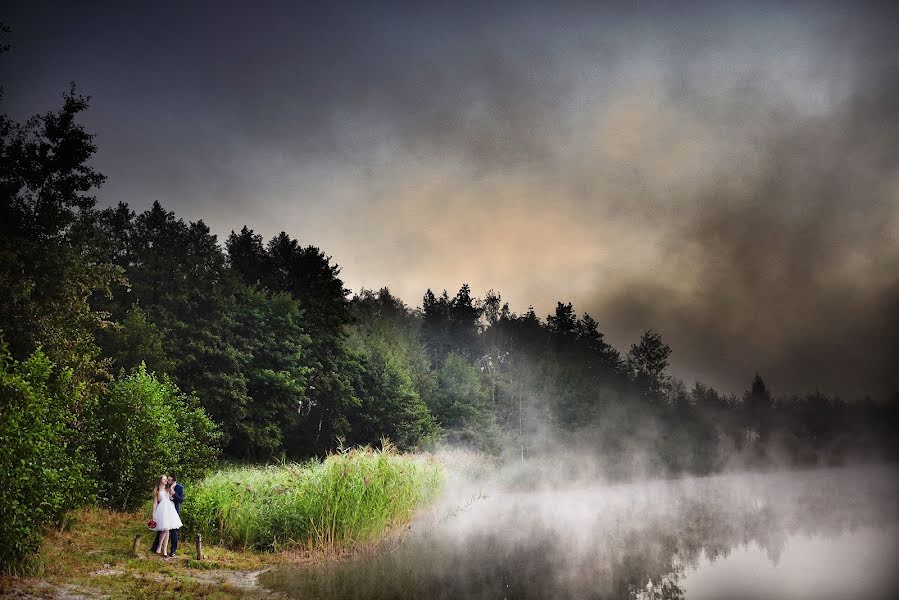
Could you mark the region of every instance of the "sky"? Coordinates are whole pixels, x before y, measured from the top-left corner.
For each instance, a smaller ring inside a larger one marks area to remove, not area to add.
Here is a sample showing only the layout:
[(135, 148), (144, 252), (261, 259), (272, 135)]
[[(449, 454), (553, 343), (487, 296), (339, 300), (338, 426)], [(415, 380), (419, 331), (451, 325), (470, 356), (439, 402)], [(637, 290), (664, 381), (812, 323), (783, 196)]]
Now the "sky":
[(543, 317), (561, 300), (596, 318), (610, 342), (624, 352), (650, 327), (673, 348), (671, 372), (690, 383), (697, 380), (740, 394), (758, 371), (777, 393), (819, 390), (852, 398), (867, 394), (882, 397), (899, 390), (899, 40), (899, 10), (886, 3), (645, 2), (641, 3), (415, 2), (353, 3), (247, 2), (55, 3), (34, 0), (9, 3), (0, 18), (10, 26), (11, 51), (0, 58), (4, 95), (0, 109), (18, 118), (55, 108), (71, 80), (93, 101), (83, 123), (97, 136), (96, 167), (109, 178), (97, 195), (100, 206), (124, 202), (141, 211), (157, 200), (187, 220), (203, 219), (222, 239), (245, 225), (268, 238), (283, 230), (333, 257), (351, 289), (387, 287), (411, 306), (418, 306), (426, 289), (455, 291), (468, 282), (477, 296), (496, 289), (517, 313), (531, 306)]

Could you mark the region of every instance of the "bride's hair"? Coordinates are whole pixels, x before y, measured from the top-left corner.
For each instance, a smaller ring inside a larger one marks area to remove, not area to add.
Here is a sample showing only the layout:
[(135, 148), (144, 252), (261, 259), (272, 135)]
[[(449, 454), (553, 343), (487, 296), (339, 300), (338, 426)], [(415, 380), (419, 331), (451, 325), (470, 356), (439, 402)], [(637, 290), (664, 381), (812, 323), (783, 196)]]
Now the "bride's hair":
[(165, 476), (160, 476), (157, 480), (153, 488), (153, 492), (154, 496), (162, 489), (166, 487), (166, 484), (162, 483)]

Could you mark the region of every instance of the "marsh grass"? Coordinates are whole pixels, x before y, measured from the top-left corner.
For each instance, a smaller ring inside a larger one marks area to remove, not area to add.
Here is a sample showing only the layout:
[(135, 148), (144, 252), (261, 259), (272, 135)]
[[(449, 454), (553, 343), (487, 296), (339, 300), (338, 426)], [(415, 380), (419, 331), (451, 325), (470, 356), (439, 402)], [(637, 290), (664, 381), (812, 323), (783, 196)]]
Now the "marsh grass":
[(187, 528), (210, 542), (241, 549), (273, 550), (296, 549), (323, 551), (341, 550), (376, 540), (386, 531), (410, 521), (418, 508), (425, 506), (435, 499), (443, 484), (444, 476), (439, 461), (427, 456), (398, 454), (386, 443), (384, 449), (357, 448), (328, 456), (324, 461), (257, 467), (231, 467), (211, 475), (193, 489), (182, 510)]

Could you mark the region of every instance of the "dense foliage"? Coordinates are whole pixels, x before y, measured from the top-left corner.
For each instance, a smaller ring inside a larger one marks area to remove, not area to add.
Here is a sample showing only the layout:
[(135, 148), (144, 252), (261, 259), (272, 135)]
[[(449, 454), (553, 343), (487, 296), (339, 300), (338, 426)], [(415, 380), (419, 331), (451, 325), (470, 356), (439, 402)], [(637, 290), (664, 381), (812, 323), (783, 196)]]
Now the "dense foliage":
[(218, 429), (198, 405), (196, 398), (182, 394), (171, 381), (157, 379), (141, 365), (136, 372), (111, 384), (98, 402), (90, 420), (89, 429), (99, 469), (99, 492), (101, 501), (110, 506), (123, 509), (133, 509), (145, 503), (148, 490), (160, 473), (175, 470), (183, 480), (198, 480), (217, 457)]
[(75, 436), (73, 399), (80, 397), (72, 389), (75, 384), (71, 368), (60, 372), (44, 353), (37, 351), (22, 362), (11, 359), (5, 348), (0, 350), (0, 459), (5, 479), (3, 499), (0, 503), (0, 566), (16, 567), (38, 548), (46, 524), (58, 522), (68, 510), (89, 502), (93, 499), (90, 458), (79, 445)]

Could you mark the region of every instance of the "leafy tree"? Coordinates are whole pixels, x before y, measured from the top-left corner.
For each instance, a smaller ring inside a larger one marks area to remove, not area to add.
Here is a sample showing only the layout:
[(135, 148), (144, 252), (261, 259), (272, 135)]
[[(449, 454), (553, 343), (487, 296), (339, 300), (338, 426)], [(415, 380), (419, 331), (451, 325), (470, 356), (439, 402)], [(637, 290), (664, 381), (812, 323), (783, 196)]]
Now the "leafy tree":
[(265, 286), (273, 275), (273, 265), (263, 243), (263, 238), (245, 226), (237, 234), (232, 231), (226, 242), (228, 260), (232, 268), (245, 283), (252, 286)]
[(422, 311), (422, 327), (425, 340), (432, 358), (432, 365), (436, 368), (443, 363), (449, 353), (455, 353), (469, 360), (477, 360), (479, 353), (478, 337), (480, 330), (480, 321), (483, 310), (478, 301), (471, 296), (470, 285), (463, 284), (457, 294), (451, 299), (445, 289), (440, 297), (435, 296), (429, 288), (423, 298)]
[(548, 423), (552, 421), (548, 399), (552, 395), (547, 354), (550, 343), (548, 334), (533, 308), (522, 315), (512, 315), (508, 321), (500, 323), (507, 331), (510, 353), (506, 360), (508, 367), (507, 381), (496, 407), (498, 420), (517, 439), (520, 455), (523, 460), (533, 447), (537, 435), (545, 431)]
[(91, 419), (91, 437), (100, 472), (99, 495), (104, 503), (115, 508), (134, 509), (147, 500), (154, 480), (170, 469), (177, 470), (184, 480), (198, 477), (215, 463), (220, 432), (199, 406), (196, 398), (183, 394), (171, 380), (156, 378), (141, 365), (135, 373), (113, 383), (100, 400)]
[(228, 419), (227, 426), (231, 432), (229, 448), (231, 455), (258, 459), (274, 457), (284, 449), (285, 436), (300, 426), (310, 409), (307, 384), (311, 370), (307, 365), (307, 349), (311, 343), (303, 328), (303, 313), (298, 302), (287, 293), (273, 293), (251, 287), (241, 290), (237, 296), (236, 343), (249, 358), (244, 367), (247, 383), (247, 393), (250, 399), (240, 420)]
[(478, 369), (469, 363), (460, 355), (450, 353), (438, 373), (438, 389), (434, 404), (431, 410), (449, 441), (466, 444), (487, 452), (497, 452), (499, 448), (499, 434), (494, 415), (489, 404), (489, 392)]
[(270, 241), (267, 248), (269, 266), (269, 273), (265, 283), (270, 290), (288, 292), (300, 301), (310, 325), (315, 328), (328, 328), (333, 331), (338, 332), (352, 321), (347, 298), (349, 290), (345, 288), (340, 277), (340, 266), (331, 264), (331, 259), (315, 246), (303, 246), (283, 232)]
[(73, 381), (72, 369), (60, 369), (39, 349), (23, 362), (14, 360), (3, 345), (0, 349), (0, 460), (6, 478), (4, 498), (0, 505), (0, 572), (19, 568), (38, 548), (46, 527), (58, 524), (68, 510), (90, 502), (95, 494), (90, 481), (92, 459), (78, 442), (74, 419), (76, 405), (81, 395), (72, 392)]
[(563, 304), (562, 302), (558, 302), (554, 314), (547, 316), (547, 329), (559, 339), (564, 340), (573, 337), (577, 328), (577, 320), (572, 303)]
[(352, 428), (347, 416), (361, 404), (352, 384), (358, 365), (358, 359), (351, 351), (347, 341), (347, 328), (352, 322), (346, 288), (339, 276), (340, 270), (322, 251), (313, 246), (303, 246), (283, 232), (269, 242), (263, 255), (259, 253), (258, 242), (252, 231), (245, 229), (240, 234), (229, 237), (229, 261), (238, 276), (250, 284), (259, 281), (270, 291), (286, 293), (298, 301), (303, 313), (302, 325), (309, 342), (302, 365), (308, 369), (304, 418), (285, 437), (285, 446), (294, 455), (321, 454), (332, 448), (338, 438), (345, 437)]
[(402, 301), (392, 295), (386, 287), (376, 292), (364, 289), (350, 302), (355, 319), (350, 341), (360, 359), (361, 368), (354, 386), (362, 403), (350, 418), (353, 428), (350, 438), (354, 443), (375, 443), (383, 436), (390, 438), (399, 448), (408, 449), (429, 445), (438, 433), (436, 422), (428, 410), (427, 402), (432, 400), (436, 392), (436, 379), (431, 372), (427, 351), (422, 342), (419, 320)]
[(147, 370), (158, 375), (168, 374), (172, 371), (174, 364), (165, 351), (165, 336), (161, 328), (151, 321), (148, 313), (138, 305), (133, 305), (125, 315), (123, 320), (101, 331), (98, 337), (98, 342), (104, 355), (112, 359), (113, 366), (129, 371), (133, 370), (143, 363)]
[(451, 350), (471, 360), (477, 358), (477, 340), (480, 329), (479, 325), (483, 310), (478, 301), (472, 298), (470, 287), (467, 283), (462, 285), (460, 289), (449, 305), (448, 315), (450, 324), (450, 334)]
[(248, 368), (251, 358), (247, 342), (238, 333), (238, 295), (243, 287), (227, 268), (225, 257), (214, 236), (203, 222), (186, 223), (156, 202), (145, 212), (135, 215), (124, 205), (103, 211), (100, 228), (109, 237), (103, 245), (108, 259), (116, 262), (126, 273), (130, 286), (118, 291), (110, 310), (118, 318), (125, 319), (135, 303), (146, 313), (147, 320), (162, 336), (168, 371), (181, 389), (196, 394), (209, 415), (224, 428), (225, 444), (229, 444), (238, 424), (247, 416), (252, 399), (248, 390)]
[(76, 226), (90, 215), (96, 199), (89, 193), (104, 182), (105, 177), (90, 166), (89, 161), (96, 149), (93, 138), (76, 120), (88, 107), (88, 98), (77, 94), (74, 87), (64, 95), (61, 110), (35, 116), (21, 125), (0, 114), (0, 286), (5, 291), (0, 297), (0, 325), (13, 357), (22, 360), (39, 347), (58, 365), (72, 368), (72, 382), (89, 384), (83, 391), (92, 394), (91, 386), (103, 380), (106, 366), (99, 358), (94, 339), (95, 331), (109, 324), (106, 313), (92, 309), (92, 298), (110, 293), (122, 280), (120, 271), (99, 256), (95, 248), (76, 243)]
[(360, 357), (360, 368), (354, 386), (362, 403), (350, 413), (351, 430), (349, 440), (353, 444), (374, 444), (384, 437), (389, 438), (400, 450), (410, 450), (432, 442), (438, 430), (435, 421), (417, 392), (411, 374), (411, 370), (402, 349), (392, 345), (377, 334), (361, 335), (357, 333), (350, 340)]
[(594, 367), (602, 371), (608, 376), (619, 373), (623, 367), (620, 353), (604, 340), (604, 334), (600, 332), (598, 322), (589, 315), (585, 313), (582, 319), (578, 321), (575, 327), (575, 331), (579, 344), (590, 357), (590, 361)]
[(350, 304), (353, 315), (353, 323), (361, 329), (401, 332), (403, 338), (419, 340), (419, 316), (415, 314), (405, 305), (402, 300), (392, 294), (388, 288), (384, 287), (376, 292), (368, 289), (362, 289), (358, 295), (354, 296)]
[(637, 385), (643, 397), (648, 400), (658, 402), (664, 397), (670, 378), (665, 373), (668, 366), (668, 360), (671, 354), (671, 349), (668, 345), (663, 343), (661, 336), (649, 329), (642, 335), (638, 344), (632, 345), (627, 357), (627, 364), (629, 372), (633, 380)]
[(511, 409), (507, 401), (500, 406), (501, 390), (508, 387), (510, 381), (508, 376), (511, 368), (514, 342), (510, 325), (513, 316), (510, 311), (508, 303), (503, 303), (500, 295), (492, 290), (486, 294), (482, 307), (482, 313), (485, 323), (480, 339), (482, 343), (482, 348), (479, 362), (483, 371), (489, 377), (491, 405), (497, 417), (502, 420), (507, 420)]
[(429, 288), (422, 299), (422, 330), (424, 339), (428, 349), (432, 364), (435, 368), (441, 364), (452, 349), (450, 311), (451, 302), (445, 289), (439, 298)]
[(729, 458), (734, 455), (741, 445), (744, 435), (738, 414), (736, 410), (737, 400), (733, 397), (726, 397), (713, 388), (697, 381), (690, 392), (691, 399), (697, 418), (702, 424), (705, 432), (703, 441), (701, 463), (709, 466), (709, 470), (716, 470), (724, 465)]
[(351, 302), (354, 318), (354, 328), (364, 336), (373, 335), (385, 341), (392, 349), (401, 351), (403, 360), (408, 370), (417, 394), (429, 406), (436, 393), (436, 374), (431, 369), (430, 359), (427, 348), (423, 340), (423, 332), (420, 313), (411, 311), (401, 300), (391, 294), (388, 288), (383, 288), (377, 292), (363, 289)]
[(559, 302), (553, 314), (548, 315), (544, 326), (534, 318), (532, 342), (523, 346), (526, 362), (535, 373), (525, 375), (531, 379), (539, 372), (540, 378), (532, 384), (542, 390), (554, 426), (565, 431), (595, 429), (602, 412), (617, 390), (620, 377), (620, 358), (617, 352), (606, 343), (596, 321), (586, 313), (582, 319), (577, 318), (572, 304)]
[(489, 290), (486, 294), (481, 307), (482, 308), (481, 315), (486, 321), (485, 330), (488, 328), (512, 317), (508, 303), (502, 301), (502, 296), (493, 290)]

